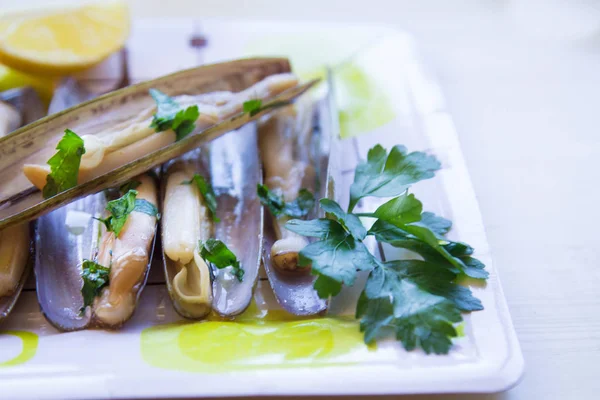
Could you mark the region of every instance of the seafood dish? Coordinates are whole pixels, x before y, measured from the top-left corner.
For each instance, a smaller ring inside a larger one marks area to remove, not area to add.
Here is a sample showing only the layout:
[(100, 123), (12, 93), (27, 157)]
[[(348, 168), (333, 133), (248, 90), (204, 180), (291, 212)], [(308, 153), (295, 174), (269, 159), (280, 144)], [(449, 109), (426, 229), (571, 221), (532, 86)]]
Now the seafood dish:
[[(118, 174), (112, 186), (44, 213), (35, 223), (35, 247), (33, 259), (38, 299), (44, 316), (58, 329), (68, 331), (92, 327), (119, 328), (131, 317), (145, 284), (152, 261), (159, 217), (162, 225), (162, 245), (166, 282), (176, 310), (187, 318), (202, 318), (212, 310), (224, 316), (234, 316), (243, 312), (250, 303), (261, 263), (263, 230), (263, 211), (255, 189), (262, 181), (255, 124), (247, 124), (186, 153), (169, 161), (161, 168), (124, 179)], [(236, 73), (217, 84), (211, 82), (194, 94), (187, 92), (171, 97), (154, 87), (147, 89), (153, 103), (132, 117), (108, 121), (101, 106), (90, 111), (100, 123), (71, 124), (57, 144), (57, 135), (44, 147), (32, 145), (23, 157), (22, 173), (7, 177), (11, 191), (4, 206), (28, 201), (28, 195), (37, 189), (44, 199), (49, 199), (121, 167), (137, 163), (146, 156), (171, 145), (180, 146), (185, 137), (244, 115), (245, 103), (271, 99), (298, 86), (298, 81), (283, 61), (265, 60), (266, 71), (258, 75), (253, 63), (242, 80)], [(2, 261), (7, 267), (0, 287), (8, 296), (17, 287), (29, 255), (29, 224), (21, 222), (7, 227), (3, 232), (12, 240), (2, 239)], [(50, 106), (50, 113), (79, 121), (83, 112), (77, 103), (94, 104), (96, 96), (70, 79), (61, 84)], [(7, 131), (19, 125), (20, 116), (12, 106), (0, 104)], [(235, 258), (226, 265), (203, 254), (218, 248), (223, 245)], [(37, 134), (43, 137), (51, 136), (48, 129)], [(27, 189), (15, 196), (15, 186)], [(160, 166), (160, 161), (151, 160), (153, 166)], [(19, 136), (30, 136), (30, 129)], [(184, 117), (173, 115), (181, 110)], [(28, 188), (23, 175), (32, 187)], [(15, 164), (6, 169), (15, 170)]]
[[(0, 292), (3, 318), (11, 311), (26, 276), (28, 258), (34, 266), (38, 304), (47, 320), (61, 332), (92, 328), (119, 329), (133, 316), (156, 258), (173, 308), (184, 319), (236, 320), (264, 293), (265, 284), (288, 318), (319, 318), (327, 314), (334, 297), (355, 304), (354, 317), (367, 345), (393, 335), (408, 351), (419, 347), (427, 353), (446, 354), (451, 348), (464, 312), (482, 310), (482, 304), (458, 278), (486, 279), (489, 275), (468, 244), (446, 239), (452, 222), (423, 209), (423, 205), (410, 190), (413, 183), (432, 178), (442, 165), (434, 156), (397, 145), (388, 150), (376, 144), (354, 170), (354, 180), (346, 194), (340, 191), (341, 162), (331, 74), (318, 86), (316, 80), (301, 84), (285, 58), (239, 60), (192, 69), (104, 94), (90, 92), (73, 81), (63, 81), (50, 105), (50, 115), (1, 138), (0, 179)], [(21, 124), (22, 115), (0, 102), (1, 127), (5, 132)], [(384, 260), (372, 244), (378, 242), (409, 252), (398, 259)], [(30, 240), (30, 221), (37, 219), (33, 224), (35, 241)], [(260, 294), (254, 291), (262, 279)]]

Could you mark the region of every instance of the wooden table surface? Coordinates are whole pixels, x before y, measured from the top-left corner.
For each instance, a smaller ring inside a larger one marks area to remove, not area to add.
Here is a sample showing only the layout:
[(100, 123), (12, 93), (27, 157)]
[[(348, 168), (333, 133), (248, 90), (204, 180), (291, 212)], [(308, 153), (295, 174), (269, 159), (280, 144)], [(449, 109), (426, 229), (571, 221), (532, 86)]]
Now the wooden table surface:
[[(600, 157), (600, 33), (567, 40), (558, 32), (536, 32), (536, 22), (517, 19), (512, 11), (519, 2), (459, 0), (451, 2), (440, 0), (408, 1), (304, 0), (293, 3), (279, 0), (236, 1), (232, 0), (130, 0), (134, 17), (187, 16), (352, 21), (384, 23), (413, 32), (440, 80), (453, 115), (481, 208), (496, 267), (499, 272), (526, 362), (525, 377), (519, 385), (506, 393), (491, 395), (408, 396), (401, 399), (463, 400), (600, 399), (600, 245), (593, 228), (600, 222), (598, 161)], [(572, 3), (555, 1), (570, 10), (584, 3), (580, 0)], [(559, 30), (561, 21), (556, 20), (553, 26)], [(20, 0), (33, 3), (41, 0)]]

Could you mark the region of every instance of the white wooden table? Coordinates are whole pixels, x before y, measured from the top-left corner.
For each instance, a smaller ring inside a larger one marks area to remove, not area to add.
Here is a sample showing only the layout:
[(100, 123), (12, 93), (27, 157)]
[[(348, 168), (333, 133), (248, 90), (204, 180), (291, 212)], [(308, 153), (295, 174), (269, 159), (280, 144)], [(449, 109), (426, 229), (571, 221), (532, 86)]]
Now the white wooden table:
[(463, 400), (600, 399), (600, 246), (594, 229), (600, 220), (597, 160), (600, 156), (600, 34), (577, 41), (559, 41), (533, 37), (517, 25), (506, 2), (489, 0), (475, 1), (461, 0), (450, 2), (438, 0), (411, 1), (301, 0), (290, 6), (290, 2), (278, 0), (237, 1), (233, 0), (131, 0), (132, 12), (135, 17), (188, 16), (334, 20), (387, 23), (413, 32), (440, 79), (453, 115), (478, 197), (492, 250), (525, 357), (526, 373), (522, 383), (508, 392), (495, 395), (470, 395), (418, 396), (414, 399)]

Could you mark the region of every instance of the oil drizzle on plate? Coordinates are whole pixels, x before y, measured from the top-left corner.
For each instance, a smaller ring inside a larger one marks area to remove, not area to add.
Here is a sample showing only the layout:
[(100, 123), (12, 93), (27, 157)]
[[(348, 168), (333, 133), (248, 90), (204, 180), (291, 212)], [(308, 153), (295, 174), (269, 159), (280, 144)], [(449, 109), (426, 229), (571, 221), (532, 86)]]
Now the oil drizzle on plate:
[(181, 322), (150, 327), (143, 331), (141, 337), (141, 352), (143, 360), (154, 367), (191, 372), (217, 373), (225, 371), (264, 368), (279, 368), (286, 367), (346, 365), (352, 363), (347, 356), (356, 351), (363, 351), (368, 348), (364, 343), (356, 321), (342, 318), (320, 318), (300, 319), (281, 310), (259, 310), (254, 304), (233, 322), (213, 316), (206, 321), (192, 323)]
[(18, 337), (22, 343), (22, 351), (16, 356), (7, 360), (0, 360), (0, 368), (5, 367), (13, 367), (24, 363), (33, 358), (37, 351), (39, 338), (38, 335), (32, 332), (7, 330), (5, 331), (0, 331), (0, 336), (7, 335)]

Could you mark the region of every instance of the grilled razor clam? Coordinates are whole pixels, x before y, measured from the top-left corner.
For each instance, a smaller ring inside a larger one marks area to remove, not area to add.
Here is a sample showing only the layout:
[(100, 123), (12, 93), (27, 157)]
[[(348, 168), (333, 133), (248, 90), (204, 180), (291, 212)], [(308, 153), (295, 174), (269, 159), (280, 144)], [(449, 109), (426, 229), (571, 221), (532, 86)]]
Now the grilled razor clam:
[(208, 210), (198, 189), (195, 184), (184, 184), (192, 179), (196, 172), (192, 164), (180, 161), (170, 166), (166, 177), (167, 181), (164, 197), (162, 217), (162, 228), (163, 250), (166, 256), (165, 260), (167, 271), (167, 284), (176, 309), (183, 315), (189, 318), (202, 318), (210, 312), (212, 305), (212, 294), (210, 272), (208, 265), (199, 255), (198, 242), (209, 238), (213, 229)]
[[(279, 112), (260, 124), (259, 131), (259, 146), (265, 174), (265, 183), (272, 190), (281, 190), (285, 202), (294, 201), (303, 187), (313, 187), (315, 180), (315, 172), (309, 161), (309, 142), (312, 125), (313, 106), (309, 103), (305, 102), (295, 106), (291, 106)], [(281, 271), (305, 271), (309, 268), (298, 268), (298, 252), (309, 243), (306, 238), (288, 230), (283, 227), (290, 217), (282, 216), (274, 220), (273, 226), (277, 240), (271, 248), (271, 258), (274, 266)]]
[[(151, 107), (142, 112), (133, 120), (124, 121), (115, 127), (92, 136), (88, 135), (82, 136), (86, 153), (82, 155), (79, 173), (79, 184), (88, 181), (120, 166), (135, 160), (146, 154), (151, 153), (176, 141), (176, 135), (172, 130), (157, 133), (154, 129), (150, 127), (153, 115), (156, 111), (156, 107)], [(264, 98), (278, 95), (282, 92), (297, 85), (299, 80), (292, 74), (287, 73), (269, 76), (262, 81), (239, 93), (216, 92), (194, 96), (179, 96), (174, 98), (184, 106), (197, 104), (200, 114), (196, 123), (197, 129), (205, 129), (217, 123), (242, 111), (244, 101), (256, 98)], [(50, 172), (47, 165), (31, 164), (25, 164), (22, 171), (30, 182), (41, 190), (46, 183), (46, 177)]]
[[(118, 237), (112, 232), (104, 232), (101, 241), (98, 257), (98, 264), (106, 266), (110, 265), (109, 284), (95, 300), (93, 306), (94, 322), (100, 325), (114, 327), (119, 326), (131, 317), (135, 308), (139, 290), (144, 282), (149, 262), (151, 248), (154, 238), (156, 227), (156, 216), (134, 211), (129, 216)], [(157, 207), (157, 189), (154, 179), (146, 175), (135, 178), (141, 183), (136, 189), (138, 193), (136, 199), (145, 200)]]
[(11, 105), (0, 101), (0, 137), (4, 136), (10, 132), (18, 128), (21, 124), (21, 116), (17, 109)]

